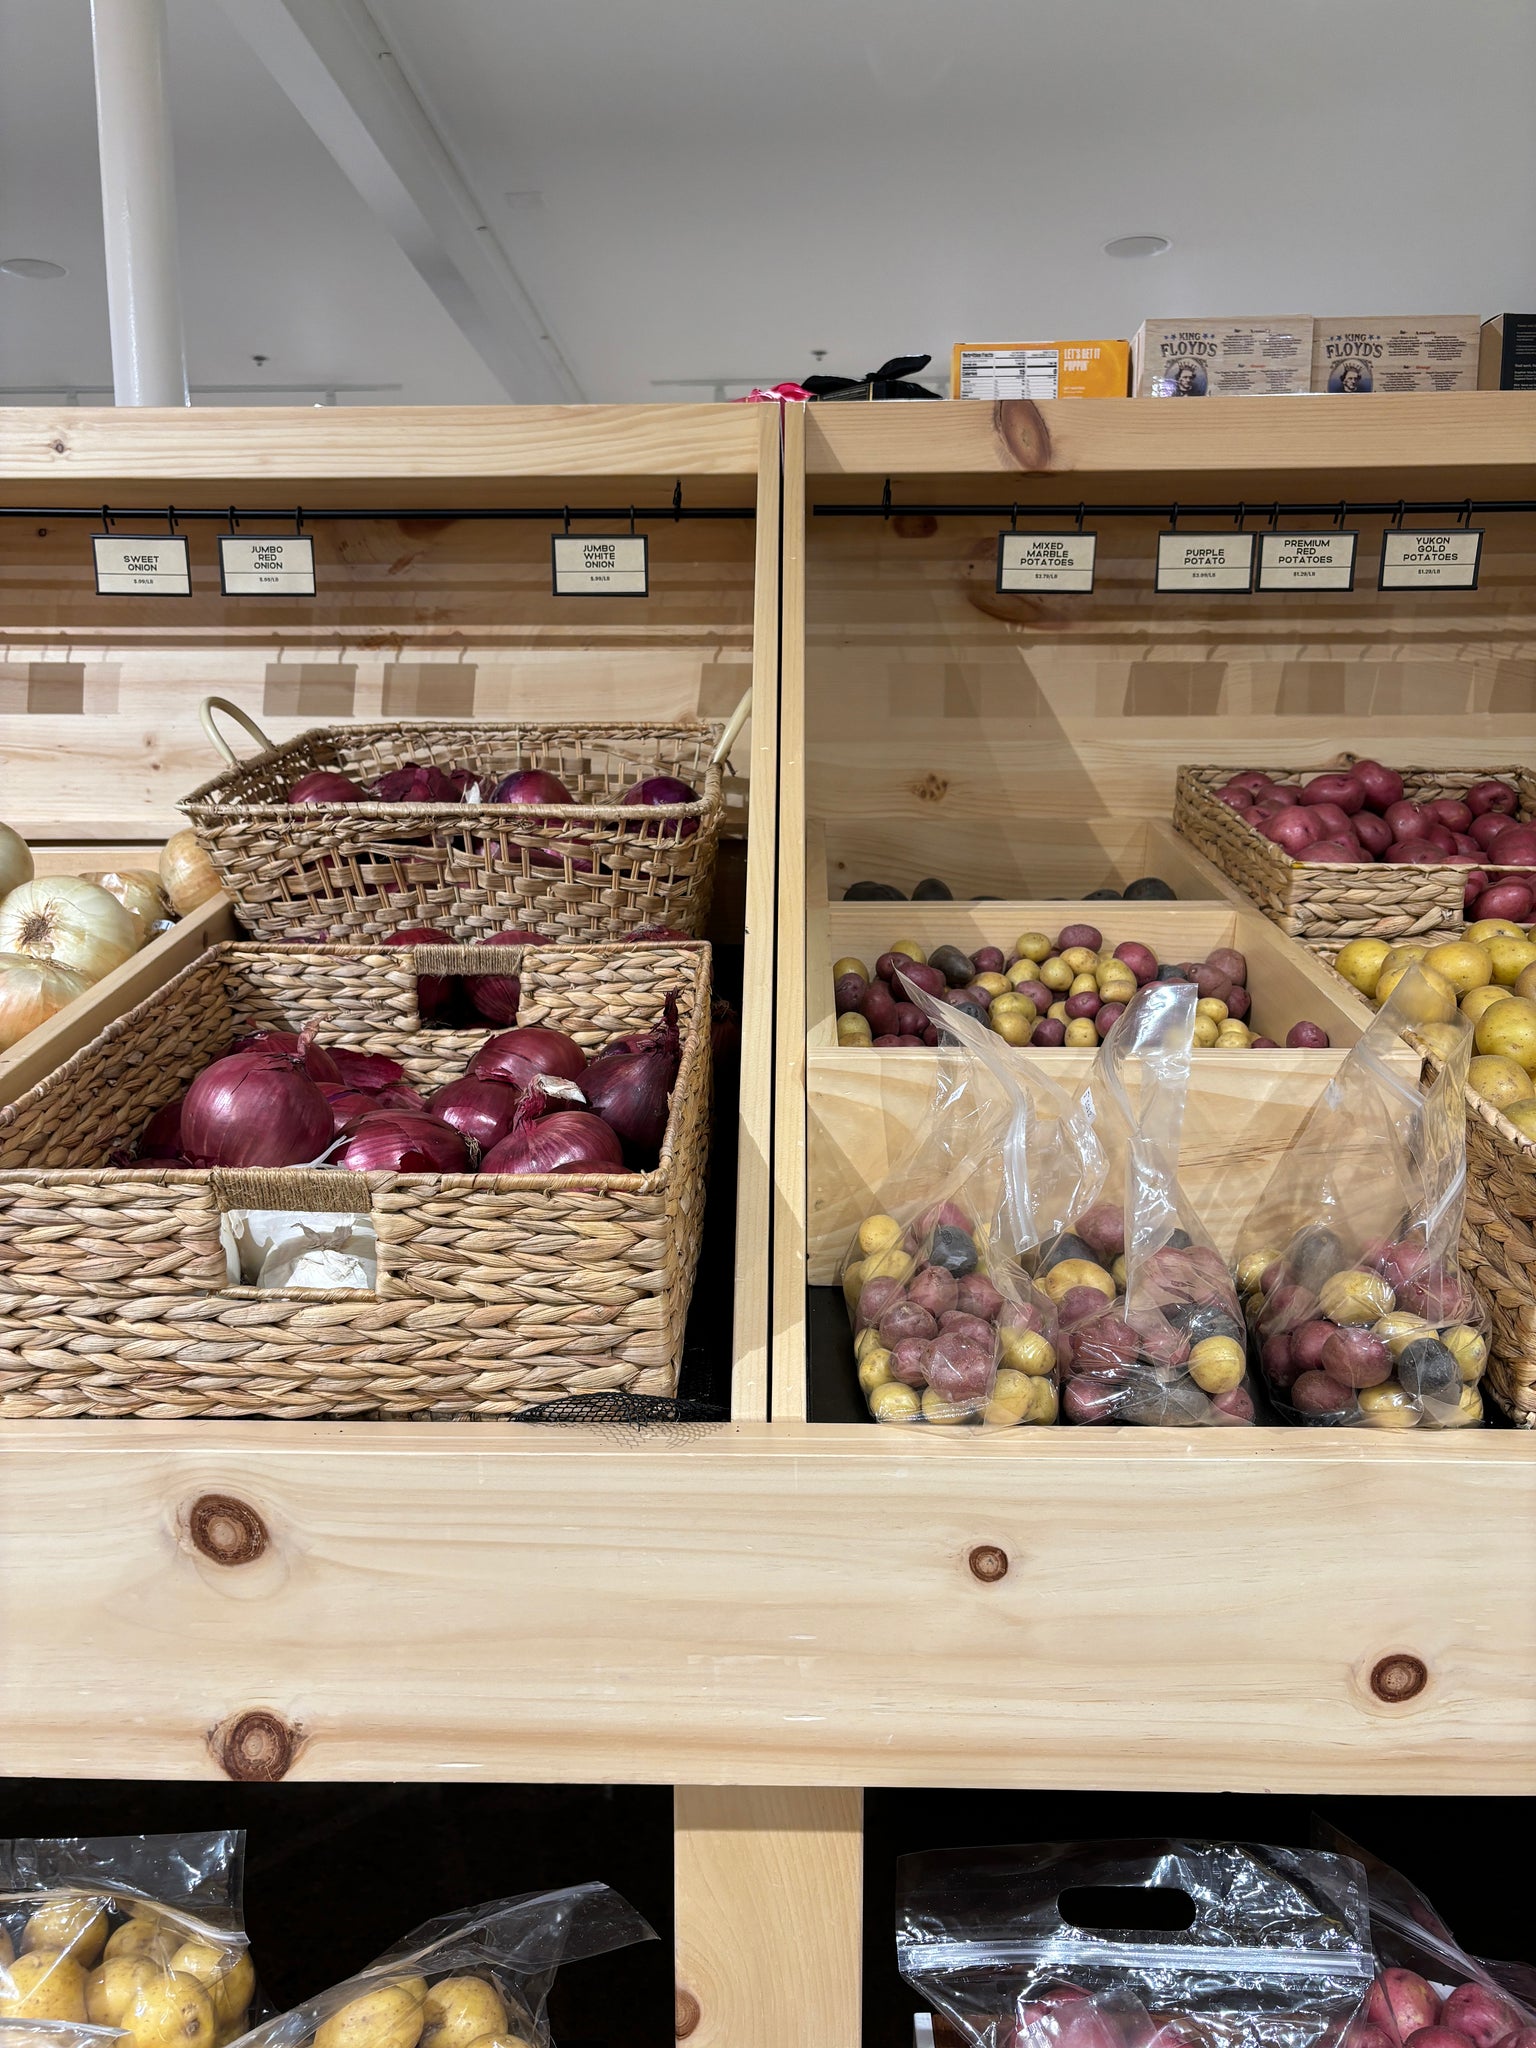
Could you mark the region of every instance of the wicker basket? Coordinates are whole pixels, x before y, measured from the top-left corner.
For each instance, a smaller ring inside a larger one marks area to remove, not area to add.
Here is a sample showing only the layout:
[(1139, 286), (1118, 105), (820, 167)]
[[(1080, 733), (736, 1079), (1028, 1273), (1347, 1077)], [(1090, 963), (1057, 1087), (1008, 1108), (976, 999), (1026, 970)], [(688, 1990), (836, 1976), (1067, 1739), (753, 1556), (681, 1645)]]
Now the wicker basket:
[[(244, 926), (260, 938), (358, 945), (410, 926), (444, 925), (463, 943), (516, 927), (575, 942), (603, 941), (656, 924), (698, 935), (707, 916), (723, 803), (722, 769), (711, 759), (727, 728), (719, 722), (607, 724), (397, 722), (313, 730), (275, 747), (236, 708), (214, 700), (245, 723), (269, 750), (205, 783), (180, 805), (215, 864)], [(425, 803), (292, 805), (286, 791), (304, 773), (330, 768), (364, 783), (408, 762), (474, 769), (489, 785), (517, 769), (540, 767), (558, 775), (581, 801), (535, 814), (523, 807)], [(673, 774), (701, 791), (697, 802), (669, 807), (621, 806), (616, 799), (636, 781), (651, 774)]]
[(1536, 1428), (1536, 1144), (1525, 1138), (1485, 1099), (1468, 1090), (1466, 1208), (1462, 1236), (1462, 1257), (1490, 1311), (1491, 1341), (1486, 1384), (1501, 1407), (1516, 1423)]
[[(1450, 866), (1371, 863), (1308, 866), (1296, 861), (1213, 797), (1235, 771), (1228, 767), (1184, 766), (1178, 771), (1173, 824), (1286, 932), (1326, 955), (1357, 937), (1404, 938), (1449, 930), (1463, 923), (1466, 870)], [(1463, 771), (1402, 768), (1406, 796), (1415, 800), (1462, 796), (1474, 783), (1493, 776), (1513, 783), (1520, 792), (1519, 817), (1536, 816), (1536, 775), (1524, 768), (1495, 767)], [(1306, 781), (1323, 769), (1265, 769), (1279, 782)], [(1503, 871), (1485, 862), (1491, 881)], [(1347, 768), (1351, 756), (1334, 765)]]
[[(614, 1391), (673, 1394), (701, 1231), (710, 1087), (710, 953), (705, 945), (304, 951), (223, 944), (208, 952), (0, 1114), (0, 1417), (125, 1416), (500, 1416), (558, 1394)], [(520, 1022), (558, 1025), (591, 1050), (654, 1022), (674, 990), (685, 1043), (659, 1166), (644, 1174), (504, 1176), (112, 1168), (101, 1164), (242, 1032), (322, 1021), (324, 1040), (397, 1058), (419, 1088), (457, 1077), (487, 1033), (423, 1029), (416, 1007), (416, 973), (518, 972), (524, 977)], [(372, 1212), (378, 1252), (376, 1292), (260, 1290), (229, 1283), (219, 1212), (247, 1208)]]

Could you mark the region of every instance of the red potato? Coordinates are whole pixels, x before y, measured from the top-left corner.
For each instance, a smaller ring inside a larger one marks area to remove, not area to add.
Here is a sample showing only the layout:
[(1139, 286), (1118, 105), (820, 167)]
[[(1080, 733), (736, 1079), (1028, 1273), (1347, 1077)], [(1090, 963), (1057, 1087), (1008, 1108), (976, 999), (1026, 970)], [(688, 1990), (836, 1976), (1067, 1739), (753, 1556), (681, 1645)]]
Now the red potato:
[(1230, 777), (1226, 787), (1244, 787), (1256, 793), (1272, 786), (1271, 779), (1265, 772), (1256, 770), (1244, 770)]
[(936, 1047), (939, 1042), (939, 1033), (937, 1027), (930, 1023), (925, 1026), (922, 1036), (922, 1042), (925, 1047)]
[(993, 993), (972, 983), (964, 989), (955, 993), (963, 996), (967, 1000), (974, 1002), (984, 1009), (990, 1009)]
[(1474, 816), (1471, 825), (1467, 828), (1468, 834), (1482, 849), (1488, 850), (1499, 837), (1515, 827), (1515, 820), (1508, 814), (1501, 811), (1491, 811)]
[(838, 978), (834, 987), (835, 1008), (838, 1015), (859, 1011), (869, 985), (862, 976), (856, 973), (850, 973)]
[(1453, 832), (1456, 854), (1474, 863), (1483, 857), (1483, 850), (1465, 833)]
[(1357, 864), (1364, 857), (1363, 850), (1352, 848), (1338, 841), (1316, 841), (1300, 850), (1295, 857), (1305, 864)]
[(893, 1032), (895, 1028), (896, 1003), (888, 987), (878, 980), (869, 984), (858, 1008), (870, 1024), (872, 1033), (877, 1035)]
[(1017, 1328), (1039, 1331), (1043, 1329), (1043, 1316), (1041, 1310), (1032, 1302), (1006, 1303), (1000, 1310), (997, 1317), (999, 1327)]
[(1251, 997), (1245, 986), (1235, 984), (1224, 999), (1227, 1003), (1230, 1015), (1242, 1021), (1247, 1019), (1251, 1006)]
[(927, 1341), (908, 1338), (891, 1347), (891, 1371), (893, 1377), (910, 1386), (921, 1387), (927, 1383), (927, 1365), (930, 1347)]
[(1302, 806), (1302, 789), (1300, 785), (1290, 784), (1272, 784), (1268, 793), (1288, 806)]
[(1443, 854), (1449, 856), (1457, 851), (1454, 837), (1448, 829), (1431, 820), (1427, 820), (1421, 836), (1427, 844), (1434, 846)]
[(1384, 857), (1386, 861), (1395, 864), (1443, 864), (1444, 857), (1441, 850), (1426, 838), (1421, 837), (1402, 841), (1395, 841)]
[(1318, 837), (1329, 839), (1343, 838), (1347, 839), (1353, 836), (1351, 818), (1338, 804), (1310, 801), (1303, 807), (1308, 809), (1318, 829)]
[(1367, 804), (1379, 812), (1384, 812), (1391, 803), (1403, 799), (1404, 787), (1401, 775), (1371, 758), (1355, 761), (1350, 772), (1363, 788)]
[(1536, 861), (1536, 826), (1516, 823), (1496, 839), (1491, 856), (1497, 865), (1518, 866)]
[(1523, 880), (1511, 878), (1493, 883), (1478, 894), (1472, 906), (1475, 920), (1495, 918), (1525, 923), (1531, 915), (1533, 897), (1531, 886)]
[(1219, 947), (1211, 950), (1207, 957), (1207, 964), (1225, 975), (1236, 985), (1246, 985), (1248, 969), (1245, 955), (1235, 948)]
[(1063, 1408), (1069, 1422), (1086, 1425), (1113, 1422), (1115, 1411), (1124, 1398), (1126, 1387), (1122, 1378), (1108, 1374), (1101, 1374), (1068, 1380), (1063, 1393)]
[(1068, 1289), (1057, 1305), (1058, 1318), (1063, 1327), (1075, 1326), (1103, 1314), (1109, 1305), (1104, 1294), (1098, 1288), (1081, 1286)]
[(984, 1319), (957, 1309), (952, 1309), (939, 1318), (938, 1335), (944, 1339), (984, 1346), (991, 1345), (993, 1333), (990, 1324)]
[(882, 1344), (889, 1349), (905, 1339), (932, 1340), (938, 1333), (938, 1321), (930, 1312), (909, 1299), (893, 1303), (878, 1319), (878, 1330)]
[(928, 1266), (916, 1273), (908, 1284), (908, 1299), (937, 1319), (952, 1311), (957, 1306), (958, 1284), (955, 1276), (941, 1267)]
[(1113, 957), (1130, 968), (1138, 984), (1144, 986), (1156, 979), (1159, 965), (1155, 954), (1145, 945), (1136, 941), (1126, 941), (1115, 947)]
[(1329, 1035), (1322, 1027), (1308, 1020), (1302, 1020), (1293, 1025), (1288, 1032), (1285, 1042), (1287, 1049), (1327, 1049), (1330, 1044)]
[(1006, 956), (1000, 948), (989, 946), (979, 949), (971, 955), (973, 970), (977, 975), (986, 972), (1001, 973), (1006, 965)]
[(1441, 1269), (1419, 1273), (1396, 1292), (1398, 1309), (1423, 1316), (1431, 1322), (1440, 1323), (1463, 1320), (1474, 1312), (1474, 1302), (1470, 1289), (1458, 1275)]
[(1359, 777), (1353, 773), (1326, 772), (1313, 778), (1303, 786), (1303, 801), (1310, 805), (1332, 804), (1350, 816), (1361, 810), (1366, 800), (1365, 789)]
[(1320, 1362), (1322, 1370), (1332, 1378), (1354, 1388), (1378, 1386), (1391, 1376), (1392, 1360), (1385, 1343), (1365, 1327), (1336, 1328), (1323, 1347)]
[(1074, 1231), (1089, 1247), (1101, 1264), (1108, 1267), (1114, 1259), (1124, 1254), (1126, 1245), (1126, 1220), (1122, 1205), (1106, 1201), (1095, 1204), (1080, 1217)]
[(1479, 1984), (1469, 1982), (1456, 1987), (1446, 1999), (1440, 2013), (1439, 2025), (1455, 2029), (1469, 2038), (1476, 2048), (1493, 2048), (1520, 2025), (1520, 2016), (1512, 2004), (1497, 1993)]
[(875, 973), (877, 979), (889, 985), (894, 998), (897, 974), (910, 965), (914, 965), (907, 955), (887, 951), (879, 956), (876, 962)]
[(1412, 800), (1403, 799), (1388, 806), (1382, 815), (1398, 840), (1407, 840), (1422, 836), (1431, 822), (1420, 805)]
[(1405, 2037), (1404, 2048), (1475, 2048), (1468, 2037), (1456, 2029), (1438, 2025), (1431, 2025), (1420, 2028)]
[(1353, 817), (1352, 826), (1356, 839), (1371, 858), (1379, 858), (1393, 841), (1394, 836), (1390, 827), (1382, 817), (1375, 813), (1362, 811)]
[(879, 1048), (903, 1047), (901, 1048), (922, 1047), (925, 1042), (922, 1036), (915, 1034), (888, 1033), (873, 1036), (872, 1041), (873, 1046)]
[(1536, 2048), (1536, 2025), (1517, 2029), (1504, 2037), (1502, 2041), (1498, 2044), (1498, 2048)]
[(1040, 981), (1031, 979), (1015, 984), (1015, 992), (1021, 994), (1034, 1005), (1039, 1015), (1043, 1017), (1056, 999), (1056, 994)]
[(1430, 801), (1425, 807), (1438, 822), (1456, 833), (1467, 833), (1474, 815), (1469, 805), (1456, 798), (1441, 798)]
[(1103, 945), (1102, 932), (1087, 923), (1065, 926), (1057, 937), (1056, 950), (1058, 955), (1073, 948), (1082, 947), (1097, 953)]
[(1095, 1018), (1102, 1005), (1102, 999), (1093, 991), (1084, 991), (1076, 995), (1067, 996), (1065, 1006), (1069, 1020), (1075, 1020), (1079, 1018)]
[(1336, 1332), (1337, 1326), (1328, 1321), (1312, 1320), (1301, 1324), (1292, 1331), (1289, 1338), (1291, 1356), (1299, 1371), (1312, 1370), (1320, 1366), (1324, 1348)]
[(952, 1306), (969, 1315), (990, 1322), (998, 1318), (1004, 1306), (1004, 1297), (985, 1275), (973, 1273), (959, 1277)]
[(1286, 806), (1265, 820), (1259, 829), (1264, 836), (1295, 856), (1320, 837), (1310, 811), (1298, 806)]
[(1209, 998), (1225, 1001), (1233, 986), (1231, 978), (1218, 967), (1208, 961), (1199, 963), (1194, 970), (1194, 978), (1200, 999)]
[(953, 1228), (974, 1235), (975, 1225), (972, 1217), (957, 1204), (947, 1200), (930, 1206), (917, 1217), (912, 1226), (912, 1234), (916, 1242), (924, 1242), (941, 1228)]
[(1263, 1050), (1278, 1049), (1278, 1042), (1266, 1036), (1257, 1035), (1250, 1040), (1250, 1049), (1259, 1049)]
[(985, 1342), (978, 1344), (949, 1333), (940, 1336), (930, 1347), (927, 1368), (929, 1385), (945, 1399), (954, 1402), (977, 1400), (985, 1396), (995, 1369), (990, 1329)]
[(1101, 1005), (1093, 1018), (1099, 1039), (1103, 1041), (1123, 1013), (1126, 1005), (1116, 1002)]
[(942, 997), (947, 987), (947, 982), (942, 971), (929, 965), (909, 963), (902, 971), (907, 981), (923, 993), (935, 998)]
[(1301, 1373), (1290, 1391), (1293, 1404), (1300, 1413), (1311, 1415), (1322, 1415), (1347, 1412), (1354, 1406), (1355, 1396), (1352, 1388), (1334, 1380), (1322, 1371)]
[(1058, 1048), (1064, 1044), (1066, 1027), (1062, 1020), (1043, 1017), (1037, 1021), (1032, 1030), (1030, 1042), (1032, 1046), (1042, 1048)]
[(1213, 799), (1239, 812), (1247, 810), (1252, 792), (1245, 786), (1229, 785), (1213, 792)]
[(1355, 2020), (1346, 2030), (1343, 2037), (1343, 2048), (1401, 2048), (1395, 2037), (1380, 2026), (1366, 2020)]
[(1252, 1398), (1246, 1387), (1240, 1385), (1214, 1396), (1211, 1401), (1212, 1420), (1228, 1426), (1253, 1424), (1256, 1412)]
[(1076, 1374), (1117, 1371), (1135, 1361), (1141, 1347), (1141, 1340), (1137, 1331), (1123, 1319), (1112, 1314), (1106, 1314), (1085, 1325), (1074, 1338), (1073, 1367)]
[(1498, 779), (1488, 779), (1473, 785), (1466, 793), (1466, 803), (1476, 817), (1499, 811), (1511, 815), (1517, 810), (1518, 798), (1516, 790), (1506, 782)]
[(1283, 1333), (1266, 1339), (1262, 1347), (1261, 1362), (1265, 1377), (1281, 1391), (1289, 1390), (1302, 1369), (1295, 1359), (1292, 1346), (1292, 1338)]
[(905, 1290), (894, 1278), (883, 1276), (866, 1282), (860, 1292), (856, 1316), (856, 1330), (878, 1325), (883, 1315), (897, 1303), (905, 1300)]
[(898, 1034), (920, 1037), (927, 1025), (927, 1018), (925, 1013), (915, 1005), (900, 1001), (896, 1007), (896, 1029)]

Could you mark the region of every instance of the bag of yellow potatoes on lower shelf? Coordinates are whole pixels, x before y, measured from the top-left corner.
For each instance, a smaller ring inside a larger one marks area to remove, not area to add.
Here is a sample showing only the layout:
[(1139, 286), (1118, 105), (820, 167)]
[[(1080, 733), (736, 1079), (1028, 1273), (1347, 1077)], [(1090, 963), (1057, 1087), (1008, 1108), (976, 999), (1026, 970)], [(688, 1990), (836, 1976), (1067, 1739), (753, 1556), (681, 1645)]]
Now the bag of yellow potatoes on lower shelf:
[(256, 1982), (242, 1920), (243, 1831), (162, 1836), (0, 1839), (0, 2048), (89, 2048), (93, 2040), (128, 2048), (225, 2048), (249, 2027)]
[(240, 2048), (552, 2048), (544, 2008), (557, 1967), (655, 1937), (653, 1929), (616, 1892), (591, 1882), (550, 1893), (530, 1894), (468, 1908), (427, 1922), (366, 1970), (248, 2032)]

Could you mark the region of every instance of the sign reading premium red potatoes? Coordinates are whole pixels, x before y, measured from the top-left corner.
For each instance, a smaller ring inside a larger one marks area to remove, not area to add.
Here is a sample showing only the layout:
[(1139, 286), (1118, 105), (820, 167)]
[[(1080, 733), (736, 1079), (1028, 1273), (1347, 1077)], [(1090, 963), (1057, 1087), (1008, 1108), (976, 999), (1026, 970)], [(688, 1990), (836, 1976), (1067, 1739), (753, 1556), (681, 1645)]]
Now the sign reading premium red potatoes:
[(1476, 390), (1480, 347), (1480, 322), (1476, 315), (1433, 316), (1318, 318), (1314, 325), (1311, 387), (1314, 392), (1338, 395)]
[(1353, 586), (1358, 534), (1351, 530), (1293, 535), (1269, 531), (1260, 535), (1257, 588), (1262, 592), (1300, 590), (1351, 590)]
[(1275, 316), (1243, 319), (1145, 320), (1132, 342), (1132, 396), (1141, 397), (1198, 398), (1209, 396), (1306, 394), (1310, 389), (1314, 322), (1310, 316)]

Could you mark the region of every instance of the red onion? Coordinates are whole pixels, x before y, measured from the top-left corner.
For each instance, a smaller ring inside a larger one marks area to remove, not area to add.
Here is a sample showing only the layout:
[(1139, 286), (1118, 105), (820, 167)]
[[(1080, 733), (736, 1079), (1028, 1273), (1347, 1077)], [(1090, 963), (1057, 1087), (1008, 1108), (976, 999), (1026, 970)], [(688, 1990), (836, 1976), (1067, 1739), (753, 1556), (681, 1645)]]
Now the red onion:
[[(520, 805), (535, 804), (573, 805), (577, 800), (561, 778), (549, 772), (537, 769), (513, 772), (496, 785), (489, 799), (491, 803)], [(553, 820), (543, 820), (547, 823), (559, 823)]]
[(380, 802), (455, 803), (461, 800), (462, 788), (451, 775), (433, 765), (409, 762), (378, 777), (370, 787), (373, 798)]
[(637, 1157), (652, 1162), (660, 1148), (666, 1129), (669, 1097), (676, 1080), (682, 1052), (675, 995), (667, 993), (663, 1018), (640, 1048), (606, 1052), (590, 1063), (580, 1080), (590, 1105), (617, 1133), (632, 1164)]
[(298, 805), (325, 805), (341, 803), (356, 803), (366, 801), (366, 791), (351, 778), (337, 771), (320, 770), (308, 773), (297, 780), (288, 791), (288, 803)]
[(316, 1083), (339, 1084), (344, 1078), (341, 1069), (331, 1051), (315, 1041), (313, 1034), (317, 1026), (308, 1025), (302, 1034), (283, 1032), (255, 1032), (237, 1040), (232, 1052), (263, 1049), (280, 1053), (301, 1062), (308, 1077)]
[[(454, 977), (434, 975), (419, 975), (417, 979), (417, 998), (419, 1014), (423, 1020), (438, 1017), (446, 1011), (451, 1001), (454, 988)], [(396, 931), (387, 935), (383, 942), (385, 946), (451, 946), (457, 943), (451, 936), (435, 928), (413, 927)]]
[(470, 1145), (462, 1133), (434, 1116), (378, 1112), (363, 1121), (337, 1156), (339, 1165), (353, 1171), (465, 1173), (473, 1170)]
[(547, 1100), (539, 1086), (529, 1086), (519, 1103), (510, 1133), (487, 1154), (480, 1165), (483, 1173), (545, 1174), (624, 1171), (624, 1160), (618, 1136), (603, 1119), (586, 1111), (561, 1110), (547, 1113)]
[(350, 1088), (367, 1092), (379, 1090), (404, 1081), (404, 1069), (401, 1064), (385, 1056), (364, 1053), (338, 1047), (329, 1049), (343, 1081)]
[[(511, 1024), (516, 1019), (521, 993), (521, 980), (518, 974), (498, 975), (485, 974), (465, 976), (465, 987), (476, 1014), (490, 1023)], [(479, 938), (473, 943), (487, 945), (520, 945), (548, 943), (539, 937), (516, 929)]]
[(682, 942), (692, 943), (694, 935), (663, 925), (657, 925), (639, 929), (623, 936), (623, 942), (632, 943)]
[(373, 1091), (321, 1083), (321, 1092), (330, 1107), (336, 1135), (356, 1129), (363, 1119), (385, 1111), (424, 1115), (428, 1113), (424, 1099), (408, 1084), (398, 1083)]
[(303, 1069), (300, 1058), (266, 1044), (241, 1050), (211, 1064), (191, 1085), (182, 1104), (181, 1137), (187, 1157), (198, 1167), (255, 1168), (299, 1165), (315, 1160), (334, 1138), (332, 1113), (323, 1095)]
[(566, 1034), (550, 1027), (526, 1026), (498, 1034), (487, 1040), (472, 1057), (467, 1071), (470, 1076), (497, 1079), (523, 1088), (547, 1074), (570, 1080), (583, 1076), (588, 1062), (579, 1045)]
[(711, 1047), (713, 1059), (717, 1062), (738, 1057), (740, 1049), (740, 1018), (732, 1005), (724, 999), (716, 999), (712, 1005), (711, 1020)]
[(469, 1074), (438, 1089), (428, 1100), (428, 1112), (466, 1137), (473, 1138), (483, 1151), (489, 1149), (511, 1130), (519, 1099), (518, 1089), (505, 1080)]
[[(673, 776), (657, 775), (642, 779), (629, 788), (619, 800), (622, 805), (653, 807), (693, 804), (699, 800), (692, 786)], [(660, 821), (643, 829), (646, 836), (688, 837), (697, 833), (700, 821), (695, 817), (676, 821)]]
[(184, 1097), (179, 1096), (154, 1113), (140, 1134), (135, 1151), (136, 1160), (145, 1162), (158, 1161), (178, 1161), (182, 1159), (181, 1116)]

